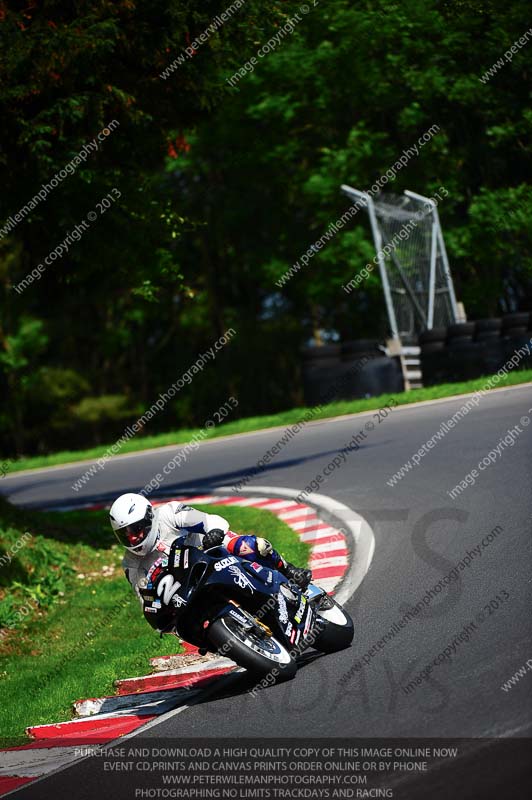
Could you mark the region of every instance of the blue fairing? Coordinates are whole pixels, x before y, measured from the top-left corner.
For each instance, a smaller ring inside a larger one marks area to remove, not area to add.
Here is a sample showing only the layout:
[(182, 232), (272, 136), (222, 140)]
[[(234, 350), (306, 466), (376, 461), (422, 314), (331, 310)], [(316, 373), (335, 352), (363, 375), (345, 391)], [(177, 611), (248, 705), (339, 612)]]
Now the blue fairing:
[(220, 558), (211, 574), (204, 582), (203, 586), (214, 585), (226, 585), (250, 595), (256, 593), (270, 595), (277, 593), (281, 584), (288, 582), (286, 577), (279, 572), (262, 565), (257, 561), (251, 562), (233, 555), (224, 548), (220, 547), (209, 551), (209, 555), (216, 555), (217, 559)]
[[(281, 573), (256, 561), (250, 561), (234, 555), (223, 546), (210, 548), (206, 551), (189, 545), (182, 539), (174, 543), (169, 560), (169, 576), (160, 579), (161, 588), (157, 588), (156, 593), (164, 605), (171, 602), (175, 606), (176, 626), (181, 636), (185, 632), (184, 638), (199, 644), (204, 641), (202, 632), (216, 619), (227, 614), (235, 615), (237, 608), (265, 620), (265, 624), (274, 626), (290, 645), (295, 645), (306, 636), (313, 624), (315, 613), (305, 594)], [(201, 631), (194, 627), (195, 611), (202, 607), (204, 616)]]

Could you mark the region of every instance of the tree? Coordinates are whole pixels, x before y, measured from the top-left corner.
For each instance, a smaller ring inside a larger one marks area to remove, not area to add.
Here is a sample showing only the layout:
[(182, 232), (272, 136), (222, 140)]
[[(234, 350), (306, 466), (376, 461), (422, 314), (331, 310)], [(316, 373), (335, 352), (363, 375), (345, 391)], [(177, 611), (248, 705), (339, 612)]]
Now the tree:
[[(151, 396), (158, 384), (151, 362), (170, 349), (170, 337), (177, 337), (180, 312), (193, 301), (175, 249), (182, 233), (196, 224), (180, 211), (180, 198), (169, 194), (163, 163), (168, 154), (178, 155), (184, 130), (201, 122), (226, 95), (220, 72), (239, 64), (240, 53), (290, 13), (291, 3), (273, 3), (266, 21), (258, 0), (234, 0), (230, 17), (221, 25), (225, 4), (173, 0), (63, 3), (53, 0), (45, 5), (30, 1), (23, 10), (17, 3), (1, 3), (0, 107), (3, 123), (0, 144), (0, 173), (4, 189), (0, 211), (0, 311), (3, 332), (0, 347), (4, 350), (25, 315), (41, 321), (48, 340), (47, 358), (52, 366), (76, 370), (87, 377), (94, 395), (119, 394), (130, 396), (132, 405)], [(14, 290), (65, 241), (69, 251), (46, 266), (23, 292)], [(210, 338), (218, 327), (208, 319), (194, 331), (197, 343)], [(93, 142), (93, 151), (83, 160), (79, 155)], [(170, 73), (163, 72), (179, 58), (183, 61)], [(105, 198), (113, 206), (101, 209)], [(36, 197), (43, 185), (44, 200)], [(21, 219), (12, 220), (21, 208)], [(89, 213), (97, 216), (87, 224)]]
[[(41, 321), (47, 349), (30, 357), (35, 367), (71, 371), (53, 405), (74, 426), (89, 415), (96, 437), (163, 390), (226, 329), (234, 326), (239, 336), (152, 427), (202, 423), (228, 394), (238, 392), (240, 413), (251, 414), (284, 408), (300, 401), (299, 348), (312, 338), (384, 336), (388, 330), (377, 272), (349, 297), (341, 289), (374, 255), (365, 213), (359, 213), (316, 252), (309, 249), (350, 206), (338, 187), (344, 182), (367, 189), (429, 130), (435, 131), (384, 190), (411, 188), (429, 195), (443, 185), (449, 194), (439, 208), (459, 296), (472, 316), (496, 314), (530, 302), (532, 279), (528, 177), (531, 115), (527, 108), (531, 48), (525, 44), (504, 55), (528, 30), (527, 8), (514, 0), (502, 7), (493, 0), (369, 0), (363, 4), (339, 0), (307, 4), (248, 1), (224, 24), (200, 38), (226, 6), (218, 2), (83, 2), (71, 8), (57, 1), (20, 9), (4, 2), (1, 107), (5, 127), (0, 154), (4, 183), (3, 220), (20, 208), (110, 122), (117, 122), (95, 152), (8, 232), (0, 222), (1, 348), (18, 332), (23, 318)], [(92, 210), (98, 214), (81, 237), (20, 295), (11, 288), (38, 266)], [(25, 447), (50, 447), (60, 432), (32, 431)], [(80, 398), (74, 389), (83, 379), (90, 388)], [(110, 198), (104, 212), (97, 208), (104, 197)]]

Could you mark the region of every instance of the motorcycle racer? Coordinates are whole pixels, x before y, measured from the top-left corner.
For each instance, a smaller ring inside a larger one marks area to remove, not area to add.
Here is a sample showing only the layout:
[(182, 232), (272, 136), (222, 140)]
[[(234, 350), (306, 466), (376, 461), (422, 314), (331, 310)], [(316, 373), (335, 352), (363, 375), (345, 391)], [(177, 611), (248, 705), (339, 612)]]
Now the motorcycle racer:
[[(234, 555), (280, 571), (304, 590), (313, 576), (310, 570), (298, 568), (286, 561), (272, 546), (268, 540), (252, 535), (239, 535), (230, 531), (228, 521), (219, 515), (202, 512), (178, 501), (170, 501), (154, 508), (147, 498), (140, 494), (128, 493), (122, 495), (115, 500), (110, 509), (110, 523), (117, 540), (127, 551), (122, 563), (126, 577), (142, 603), (144, 611), (148, 611), (148, 605), (144, 603), (144, 598), (153, 600), (152, 587), (166, 571), (170, 549), (173, 542), (179, 538), (187, 545), (205, 549), (221, 545)], [(152, 614), (144, 616), (152, 626), (160, 631), (166, 630), (171, 623), (171, 609), (149, 603)]]

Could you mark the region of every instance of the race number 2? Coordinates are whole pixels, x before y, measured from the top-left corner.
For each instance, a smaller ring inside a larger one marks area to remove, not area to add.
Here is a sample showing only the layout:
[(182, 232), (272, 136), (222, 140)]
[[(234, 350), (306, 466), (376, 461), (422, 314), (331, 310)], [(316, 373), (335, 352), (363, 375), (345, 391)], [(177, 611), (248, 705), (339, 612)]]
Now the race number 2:
[(182, 585), (179, 581), (175, 581), (171, 575), (165, 575), (159, 582), (157, 588), (157, 595), (162, 598), (162, 602), (166, 605), (170, 604), (173, 597)]

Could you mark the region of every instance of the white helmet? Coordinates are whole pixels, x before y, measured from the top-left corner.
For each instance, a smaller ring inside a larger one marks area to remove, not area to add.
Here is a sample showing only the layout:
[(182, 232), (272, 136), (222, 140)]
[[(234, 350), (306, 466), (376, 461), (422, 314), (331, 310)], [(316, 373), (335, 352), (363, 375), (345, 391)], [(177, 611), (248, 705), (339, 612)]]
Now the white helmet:
[(159, 537), (157, 528), (152, 528), (153, 508), (150, 502), (143, 495), (131, 493), (121, 495), (115, 500), (110, 509), (110, 520), (113, 531), (119, 542), (130, 552), (137, 556), (142, 557), (151, 552), (155, 547)]

